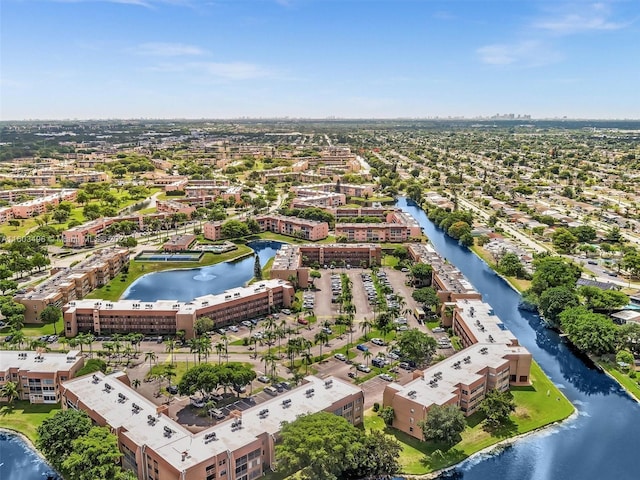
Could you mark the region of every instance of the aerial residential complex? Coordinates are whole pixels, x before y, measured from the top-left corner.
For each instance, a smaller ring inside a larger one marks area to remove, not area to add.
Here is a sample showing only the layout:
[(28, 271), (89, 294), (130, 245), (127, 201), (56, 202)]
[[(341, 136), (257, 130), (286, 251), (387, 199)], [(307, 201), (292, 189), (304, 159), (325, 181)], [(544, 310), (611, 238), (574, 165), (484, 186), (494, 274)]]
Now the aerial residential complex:
[(110, 280), (114, 278), (129, 261), (129, 250), (117, 247), (112, 247), (95, 252), (86, 260), (72, 267), (62, 269), (56, 272), (44, 282), (40, 284), (14, 296), (14, 300), (24, 305), (26, 309), (24, 314), (26, 323), (40, 323), (39, 314), (47, 305), (54, 305), (60, 307), (69, 302), (82, 298), (94, 289), (107, 284)]
[(14, 197), (13, 192), (19, 192), (24, 195), (39, 195), (36, 198), (5, 207), (0, 208), (0, 223), (4, 223), (12, 219), (24, 219), (39, 215), (47, 211), (47, 207), (57, 205), (63, 201), (71, 201), (75, 199), (77, 194), (76, 190), (68, 189), (57, 190), (53, 189), (26, 189), (28, 190), (9, 191), (13, 193), (4, 193), (4, 197), (8, 200)]
[(142, 302), (138, 300), (126, 300), (110, 301), (91, 299), (71, 301), (64, 305), (63, 312), (66, 336), (74, 336), (81, 332), (92, 332), (96, 334), (104, 334), (138, 332), (148, 334), (165, 335), (174, 334), (180, 330), (184, 330), (186, 338), (193, 338), (195, 334), (195, 321), (199, 318), (205, 316), (213, 320), (216, 327), (228, 325), (268, 314), (283, 307), (291, 307), (295, 294), (293, 287), (289, 283), (282, 280), (265, 280), (247, 287), (238, 287), (216, 295), (205, 295), (188, 302), (180, 302), (170, 299), (151, 302)]
[(141, 480), (200, 480), (204, 479), (247, 480), (260, 477), (275, 466), (275, 445), (283, 421), (292, 422), (300, 415), (325, 411), (341, 416), (356, 426), (362, 424), (364, 396), (361, 388), (334, 377), (323, 379), (308, 375), (303, 384), (277, 397), (243, 411), (233, 411), (230, 418), (197, 433), (193, 433), (166, 415), (167, 406), (157, 406), (128, 385), (128, 379), (123, 372), (106, 376), (100, 372), (64, 382), (62, 389), (62, 407), (83, 410), (98, 425), (107, 426), (117, 435), (119, 447), (123, 455), (123, 467), (134, 471)]
[[(284, 216), (276, 214), (268, 214), (255, 217), (262, 231), (268, 231), (312, 241), (322, 240), (328, 236), (329, 225), (325, 222), (304, 219), (296, 217)], [(222, 238), (222, 234), (221, 230), (224, 222), (220, 221), (207, 222), (203, 226), (203, 234), (206, 239), (214, 241)]]
[(6, 382), (13, 382), (19, 385), (19, 399), (28, 401), (33, 404), (42, 403), (54, 404), (60, 402), (60, 383), (74, 377), (76, 372), (84, 366), (84, 356), (78, 351), (70, 351), (66, 353), (56, 353), (40, 351), (32, 351), (12, 350), (10, 351), (0, 351), (0, 390)]
[[(464, 348), (450, 357), (422, 371), (416, 371), (412, 381), (404, 385), (391, 383), (384, 389), (383, 405), (393, 407), (395, 415), (392, 426), (419, 439), (423, 438), (422, 431), (417, 424), (427, 417), (429, 409), (435, 405), (456, 405), (468, 416), (476, 412), (487, 392), (492, 389), (507, 390), (510, 385), (529, 385), (532, 356), (524, 347), (520, 346), (516, 337), (509, 331), (457, 268), (443, 260), (430, 245), (417, 244), (409, 246), (409, 253), (415, 260), (429, 263), (433, 266), (432, 284), (443, 301), (442, 325), (451, 327)], [(452, 315), (446, 315), (447, 305), (452, 307)]]
[(382, 252), (380, 245), (372, 244), (306, 244), (304, 245), (283, 245), (274, 258), (271, 270), (271, 277), (287, 280), (295, 279), (300, 287), (305, 288), (311, 284), (309, 274), (311, 266), (347, 266), (368, 267), (381, 264)]
[(411, 239), (419, 239), (422, 235), (422, 229), (416, 220), (409, 214), (401, 211), (397, 209), (393, 209), (386, 214), (384, 223), (336, 223), (335, 228), (335, 233), (336, 237), (344, 237), (347, 241), (362, 242), (405, 242)]

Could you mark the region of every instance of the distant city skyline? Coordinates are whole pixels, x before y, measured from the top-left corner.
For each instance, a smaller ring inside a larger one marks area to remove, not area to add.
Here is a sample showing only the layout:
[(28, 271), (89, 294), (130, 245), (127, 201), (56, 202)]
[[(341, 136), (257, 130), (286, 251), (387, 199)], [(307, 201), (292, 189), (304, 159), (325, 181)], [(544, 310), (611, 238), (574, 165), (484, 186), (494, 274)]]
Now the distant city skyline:
[(632, 0), (520, 0), (369, 0), (2, 0), (0, 7), (0, 120), (61, 119), (172, 118), (176, 119), (279, 118), (352, 119), (474, 118), (513, 114), (518, 118), (623, 119), (640, 119), (638, 46), (640, 42), (640, 2)]

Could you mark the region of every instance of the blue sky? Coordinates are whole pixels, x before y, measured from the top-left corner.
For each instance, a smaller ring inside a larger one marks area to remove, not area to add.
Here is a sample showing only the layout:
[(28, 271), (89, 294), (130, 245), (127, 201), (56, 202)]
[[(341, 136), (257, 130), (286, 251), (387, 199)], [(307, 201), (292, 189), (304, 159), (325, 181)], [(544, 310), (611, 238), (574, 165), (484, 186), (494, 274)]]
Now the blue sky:
[(491, 115), (495, 113), (530, 114), (535, 117), (612, 118), (640, 118), (640, 0), (573, 1), (521, 0), (0, 0), (0, 115), (1, 119), (116, 118), (142, 118), (321, 117), (374, 118)]

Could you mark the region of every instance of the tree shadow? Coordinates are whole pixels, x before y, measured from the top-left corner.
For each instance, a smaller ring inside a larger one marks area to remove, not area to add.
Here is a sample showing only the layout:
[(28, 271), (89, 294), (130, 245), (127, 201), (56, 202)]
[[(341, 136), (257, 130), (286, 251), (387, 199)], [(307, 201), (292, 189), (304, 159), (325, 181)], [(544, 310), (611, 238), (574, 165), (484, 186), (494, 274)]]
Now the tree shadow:
[(500, 425), (496, 426), (492, 426), (485, 424), (483, 428), (486, 432), (497, 438), (506, 438), (515, 436), (518, 432), (518, 425), (510, 418)]

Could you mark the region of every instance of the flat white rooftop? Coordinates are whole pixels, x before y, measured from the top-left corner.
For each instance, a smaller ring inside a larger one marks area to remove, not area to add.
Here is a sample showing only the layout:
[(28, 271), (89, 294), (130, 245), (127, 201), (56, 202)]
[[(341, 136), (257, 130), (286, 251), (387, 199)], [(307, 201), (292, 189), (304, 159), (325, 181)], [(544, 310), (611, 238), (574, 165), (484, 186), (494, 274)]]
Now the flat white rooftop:
[(27, 371), (49, 373), (53, 373), (60, 370), (64, 371), (68, 369), (81, 359), (79, 351), (74, 350), (67, 353), (57, 353), (45, 352), (39, 353), (32, 351), (4, 350), (0, 352), (0, 371), (5, 372), (11, 368), (17, 368), (21, 370)]

